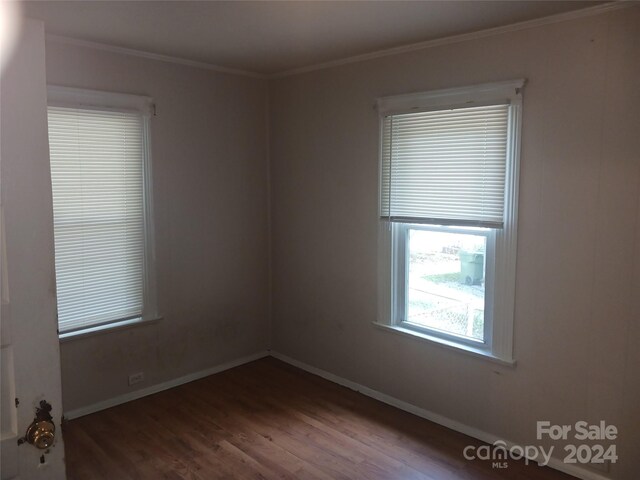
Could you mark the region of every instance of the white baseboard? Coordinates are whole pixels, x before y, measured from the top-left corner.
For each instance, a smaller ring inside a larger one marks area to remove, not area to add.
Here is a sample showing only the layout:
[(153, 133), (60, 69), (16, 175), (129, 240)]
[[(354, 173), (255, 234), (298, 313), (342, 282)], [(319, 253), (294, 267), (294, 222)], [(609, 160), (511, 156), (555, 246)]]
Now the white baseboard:
[(114, 397), (103, 401), (73, 410), (64, 413), (64, 418), (69, 420), (93, 413), (153, 394), (187, 383), (254, 361), (270, 355), (268, 351), (263, 351), (203, 370), (145, 388)]
[[(433, 422), (486, 443), (491, 444), (499, 440), (505, 443), (507, 448), (515, 447), (515, 443), (448, 418), (377, 391), (365, 386), (304, 363), (272, 350), (269, 355), (284, 362), (335, 383), (356, 391), (379, 401)], [(575, 465), (567, 464), (556, 458), (551, 458), (548, 464), (549, 467), (584, 480), (610, 480), (610, 478), (596, 472)], [(536, 461), (536, 458), (528, 458), (532, 461)]]

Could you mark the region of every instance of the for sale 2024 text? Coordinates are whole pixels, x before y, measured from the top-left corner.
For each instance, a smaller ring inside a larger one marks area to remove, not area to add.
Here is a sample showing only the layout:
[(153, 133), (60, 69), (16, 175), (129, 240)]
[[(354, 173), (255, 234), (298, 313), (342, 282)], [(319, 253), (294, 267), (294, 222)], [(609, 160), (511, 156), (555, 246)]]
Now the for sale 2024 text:
[[(585, 421), (579, 421), (572, 425), (564, 425), (552, 424), (548, 421), (537, 421), (537, 440), (547, 438), (554, 440), (567, 440), (571, 438), (578, 441), (588, 441), (592, 442), (616, 440), (619, 431), (615, 425), (607, 425), (605, 421), (601, 421), (597, 424), (590, 424)], [(584, 464), (591, 463), (596, 464), (608, 461), (615, 464), (618, 458), (615, 443), (607, 446), (596, 443), (568, 444), (564, 446), (565, 455), (563, 463), (579, 463)]]

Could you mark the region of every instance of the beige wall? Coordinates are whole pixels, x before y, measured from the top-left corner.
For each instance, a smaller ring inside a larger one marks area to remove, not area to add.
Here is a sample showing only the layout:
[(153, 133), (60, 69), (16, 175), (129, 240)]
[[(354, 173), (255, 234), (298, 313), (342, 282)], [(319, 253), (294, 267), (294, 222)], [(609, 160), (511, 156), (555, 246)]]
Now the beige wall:
[[(613, 422), (622, 430), (618, 444), (621, 461), (610, 471), (613, 478), (634, 480), (640, 472), (640, 347), (640, 156), (640, 8), (636, 8), (323, 70), (273, 81), (270, 85), (274, 350), (475, 428), (520, 443), (535, 443), (535, 420), (571, 424), (581, 420)], [(518, 362), (516, 368), (502, 367), (434, 345), (382, 331), (370, 324), (376, 317), (376, 267), (378, 156), (378, 119), (373, 107), (376, 97), (519, 78), (529, 79), (524, 94), (514, 352)]]
[[(157, 105), (157, 116), (151, 122), (159, 310), (164, 319), (155, 324), (80, 339), (62, 344), (63, 395), (65, 412), (82, 407), (267, 349), (269, 344), (267, 242), (266, 85), (265, 81), (79, 47), (47, 42), (47, 82), (51, 84), (153, 96)], [(128, 374), (145, 371), (145, 381), (132, 387), (127, 386)]]

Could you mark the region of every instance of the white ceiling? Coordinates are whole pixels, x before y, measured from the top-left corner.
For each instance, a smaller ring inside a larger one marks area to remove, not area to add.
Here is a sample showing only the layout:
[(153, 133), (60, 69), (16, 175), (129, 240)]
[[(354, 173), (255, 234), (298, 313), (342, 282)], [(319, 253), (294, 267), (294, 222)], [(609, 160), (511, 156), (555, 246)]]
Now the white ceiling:
[(345, 2), (323, 1), (89, 1), (30, 1), (23, 4), (26, 16), (45, 20), (47, 33), (139, 50), (263, 74), (272, 74), (385, 49), (494, 27), (589, 7), (601, 2), (577, 1), (512, 1), (357, 1)]

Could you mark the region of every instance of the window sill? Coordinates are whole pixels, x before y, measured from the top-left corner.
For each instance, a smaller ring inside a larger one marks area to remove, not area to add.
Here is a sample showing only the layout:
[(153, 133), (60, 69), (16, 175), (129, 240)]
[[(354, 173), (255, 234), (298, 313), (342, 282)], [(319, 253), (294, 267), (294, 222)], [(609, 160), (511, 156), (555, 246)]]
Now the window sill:
[(516, 360), (509, 360), (497, 357), (490, 352), (468, 345), (457, 343), (416, 331), (398, 326), (388, 325), (376, 322), (372, 322), (374, 326), (383, 330), (397, 334), (410, 337), (419, 341), (424, 341), (472, 356), (498, 364), (515, 368)]
[(58, 334), (60, 343), (65, 343), (71, 341), (78, 340), (86, 337), (109, 333), (122, 330), (155, 323), (156, 323), (163, 318), (160, 316), (147, 319), (137, 318), (116, 322), (108, 324), (85, 328), (71, 332)]

